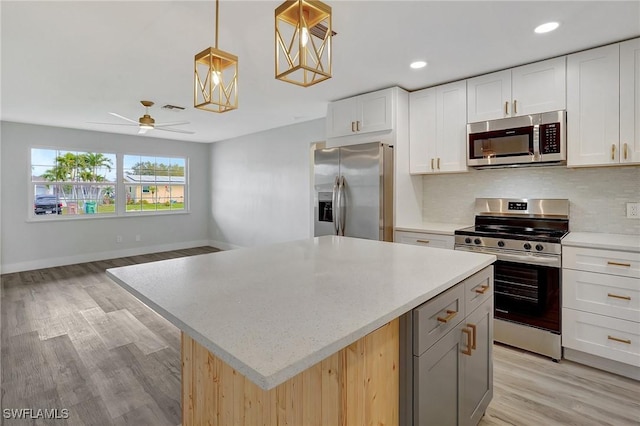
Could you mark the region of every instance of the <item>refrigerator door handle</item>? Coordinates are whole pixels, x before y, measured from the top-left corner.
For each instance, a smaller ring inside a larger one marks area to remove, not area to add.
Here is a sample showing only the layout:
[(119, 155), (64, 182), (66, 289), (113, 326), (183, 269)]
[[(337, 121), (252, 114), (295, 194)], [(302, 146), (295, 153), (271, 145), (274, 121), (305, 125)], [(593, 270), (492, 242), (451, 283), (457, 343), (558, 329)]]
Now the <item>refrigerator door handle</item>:
[(336, 175), (333, 187), (332, 196), (332, 216), (335, 234), (335, 235), (339, 235), (339, 217), (338, 219), (339, 211), (339, 177)]
[(344, 176), (341, 176), (339, 181), (338, 194), (339, 223), (339, 235), (345, 236), (346, 209), (345, 184), (345, 180)]

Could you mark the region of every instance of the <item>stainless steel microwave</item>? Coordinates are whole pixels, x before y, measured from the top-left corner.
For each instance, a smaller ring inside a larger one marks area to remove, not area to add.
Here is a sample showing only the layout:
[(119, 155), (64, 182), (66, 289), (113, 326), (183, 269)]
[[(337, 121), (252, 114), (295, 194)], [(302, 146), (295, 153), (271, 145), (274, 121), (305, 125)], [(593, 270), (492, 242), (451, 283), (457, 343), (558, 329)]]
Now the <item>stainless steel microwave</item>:
[(566, 163), (566, 110), (544, 113), (467, 124), (468, 145), (467, 156), (467, 165), (471, 167), (497, 167), (530, 165), (552, 163)]

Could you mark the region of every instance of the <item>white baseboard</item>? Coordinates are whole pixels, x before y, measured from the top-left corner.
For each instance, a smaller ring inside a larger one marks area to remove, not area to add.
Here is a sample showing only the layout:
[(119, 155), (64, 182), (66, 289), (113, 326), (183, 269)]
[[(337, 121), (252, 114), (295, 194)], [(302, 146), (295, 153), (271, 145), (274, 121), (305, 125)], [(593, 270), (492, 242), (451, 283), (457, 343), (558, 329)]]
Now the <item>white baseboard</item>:
[(230, 249), (222, 247), (214, 242), (209, 240), (201, 240), (197, 241), (191, 241), (165, 244), (125, 249), (82, 254), (72, 256), (53, 258), (41, 259), (34, 261), (21, 262), (10, 264), (4, 264), (1, 269), (3, 274), (32, 270), (81, 263), (110, 259), (131, 256), (197, 247), (204, 246), (213, 246), (225, 250)]
[(572, 361), (623, 376), (636, 380), (640, 380), (640, 370), (635, 366), (604, 358), (569, 348), (564, 347), (564, 358), (568, 360)]
[(221, 241), (213, 240), (209, 240), (208, 245), (214, 247), (218, 248), (221, 250), (232, 250), (236, 249), (243, 248), (243, 246), (240, 246)]

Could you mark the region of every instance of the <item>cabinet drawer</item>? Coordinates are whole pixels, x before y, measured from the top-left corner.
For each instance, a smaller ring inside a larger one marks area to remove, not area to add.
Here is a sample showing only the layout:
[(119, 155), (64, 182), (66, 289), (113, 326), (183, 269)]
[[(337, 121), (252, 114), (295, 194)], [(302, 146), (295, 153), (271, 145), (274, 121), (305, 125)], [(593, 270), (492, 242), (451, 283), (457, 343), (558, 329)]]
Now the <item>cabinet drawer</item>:
[(439, 248), (454, 249), (454, 235), (448, 235), (425, 233), (402, 231), (396, 231), (394, 241), (397, 242), (406, 244), (417, 245)]
[(562, 346), (635, 366), (640, 367), (640, 327), (638, 323), (575, 310), (563, 307)]
[(563, 269), (563, 306), (569, 308), (595, 313), (640, 323), (640, 279), (566, 269)]
[(472, 312), (485, 301), (493, 297), (493, 266), (489, 266), (466, 279), (463, 283), (465, 290), (465, 311), (467, 315)]
[(640, 278), (640, 253), (575, 247), (563, 247), (563, 253), (562, 255), (564, 268), (603, 273), (629, 277)]
[(462, 320), (465, 316), (464, 285), (457, 285), (433, 299), (414, 309), (413, 314), (413, 351), (414, 355), (419, 356), (435, 343)]

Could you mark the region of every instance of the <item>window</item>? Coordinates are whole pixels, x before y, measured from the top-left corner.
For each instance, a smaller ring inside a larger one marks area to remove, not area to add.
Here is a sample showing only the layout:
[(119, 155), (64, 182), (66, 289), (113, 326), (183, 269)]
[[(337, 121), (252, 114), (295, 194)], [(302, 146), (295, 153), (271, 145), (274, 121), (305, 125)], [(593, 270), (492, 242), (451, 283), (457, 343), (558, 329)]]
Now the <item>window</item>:
[(112, 153), (81, 152), (50, 149), (35, 149), (31, 149), (31, 179), (33, 190), (33, 212), (35, 216), (52, 215), (63, 215), (114, 214), (116, 210), (116, 155)]
[(126, 213), (141, 212), (150, 212), (185, 210), (185, 175), (186, 159), (182, 158), (158, 157), (131, 155), (124, 155), (123, 165), (124, 163), (123, 177), (125, 185), (126, 199)]
[(162, 157), (89, 152), (41, 148), (31, 148), (31, 159), (32, 217), (40, 219), (46, 217), (91, 217), (97, 215), (110, 215), (166, 213), (186, 211), (187, 176), (186, 171), (187, 159), (178, 157)]

